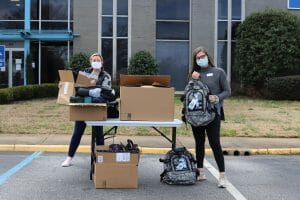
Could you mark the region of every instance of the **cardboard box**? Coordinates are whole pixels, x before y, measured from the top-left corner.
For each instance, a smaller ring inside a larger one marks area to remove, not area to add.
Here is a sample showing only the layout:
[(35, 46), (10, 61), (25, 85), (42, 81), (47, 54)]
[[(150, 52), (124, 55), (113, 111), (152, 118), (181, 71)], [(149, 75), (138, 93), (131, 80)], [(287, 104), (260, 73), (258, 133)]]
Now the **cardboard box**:
[[(95, 188), (138, 188), (138, 171), (139, 153), (120, 153), (104, 152), (100, 152), (96, 151), (96, 160), (94, 164), (94, 169), (95, 169), (93, 177)], [(108, 146), (97, 146), (96, 149), (108, 150)]]
[(100, 103), (70, 103), (69, 106), (70, 121), (103, 121), (107, 119), (107, 109), (106, 104)]
[(73, 96), (75, 93), (74, 87), (75, 85), (72, 71), (70, 70), (59, 70), (59, 73), (60, 81), (62, 85), (59, 89), (57, 101), (58, 104), (61, 104), (68, 105), (69, 103), (70, 96)]
[(94, 176), (93, 176), (95, 188), (138, 188), (138, 168), (136, 165), (130, 164), (116, 164), (112, 163), (102, 164), (95, 163), (95, 168), (94, 166), (95, 171)]
[(170, 87), (170, 76), (157, 76), (125, 75), (120, 75), (120, 120), (130, 120), (153, 121), (174, 121), (174, 88)]
[(74, 82), (73, 72), (70, 70), (59, 70), (60, 83), (62, 83), (62, 85), (59, 89), (58, 97), (57, 99), (57, 103), (60, 104), (68, 105), (70, 103), (69, 101), (70, 97), (74, 95), (75, 94), (75, 90), (74, 87), (77, 86), (91, 86), (91, 81), (96, 79), (89, 78), (82, 73), (79, 73), (77, 77), (76, 82)]

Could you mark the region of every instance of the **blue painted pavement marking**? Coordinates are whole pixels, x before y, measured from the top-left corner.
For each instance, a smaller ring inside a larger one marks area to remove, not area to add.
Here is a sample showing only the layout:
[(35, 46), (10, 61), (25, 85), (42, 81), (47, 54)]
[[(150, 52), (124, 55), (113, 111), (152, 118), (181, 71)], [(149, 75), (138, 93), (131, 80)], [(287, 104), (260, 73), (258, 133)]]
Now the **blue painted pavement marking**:
[(1, 185), (9, 178), (13, 175), (18, 171), (28, 164), (36, 158), (40, 156), (43, 152), (35, 152), (29, 156), (22, 161), (6, 172), (0, 176), (0, 185)]

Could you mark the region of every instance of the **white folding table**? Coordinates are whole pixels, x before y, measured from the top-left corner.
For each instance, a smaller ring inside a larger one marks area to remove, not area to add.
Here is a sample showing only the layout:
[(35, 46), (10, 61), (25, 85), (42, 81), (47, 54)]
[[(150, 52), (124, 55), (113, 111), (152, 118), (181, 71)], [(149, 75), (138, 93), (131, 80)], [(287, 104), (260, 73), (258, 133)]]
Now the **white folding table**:
[[(171, 143), (171, 145), (172, 149), (176, 148), (176, 128), (181, 126), (182, 125), (182, 121), (178, 119), (174, 119), (173, 121), (122, 121), (118, 119), (108, 119), (105, 121), (85, 121), (87, 125), (92, 126), (109, 126), (113, 127), (103, 134), (106, 135), (114, 129), (116, 134), (117, 127), (121, 126), (134, 127), (150, 127), (152, 128)], [(92, 174), (94, 173), (93, 164), (95, 157), (94, 159), (95, 139), (95, 134), (92, 130), (91, 149), (91, 166), (90, 179), (92, 179)], [(165, 127), (172, 128), (172, 137), (171, 139), (168, 137), (161, 131), (157, 128), (162, 128), (160, 127)]]

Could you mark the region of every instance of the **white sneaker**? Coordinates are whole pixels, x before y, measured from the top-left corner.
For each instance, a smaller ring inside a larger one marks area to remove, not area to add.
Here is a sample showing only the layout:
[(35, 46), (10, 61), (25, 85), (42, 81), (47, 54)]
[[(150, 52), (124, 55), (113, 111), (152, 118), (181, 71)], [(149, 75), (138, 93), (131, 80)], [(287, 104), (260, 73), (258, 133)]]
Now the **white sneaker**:
[(226, 188), (227, 182), (227, 181), (226, 177), (224, 173), (220, 173), (220, 175), (218, 183), (218, 187), (221, 188)]
[(197, 181), (203, 181), (207, 179), (205, 174), (204, 173), (204, 169), (202, 168), (198, 168), (199, 176), (197, 177)]
[(72, 162), (72, 158), (68, 156), (65, 160), (61, 165), (63, 167), (68, 167), (72, 165), (71, 160)]

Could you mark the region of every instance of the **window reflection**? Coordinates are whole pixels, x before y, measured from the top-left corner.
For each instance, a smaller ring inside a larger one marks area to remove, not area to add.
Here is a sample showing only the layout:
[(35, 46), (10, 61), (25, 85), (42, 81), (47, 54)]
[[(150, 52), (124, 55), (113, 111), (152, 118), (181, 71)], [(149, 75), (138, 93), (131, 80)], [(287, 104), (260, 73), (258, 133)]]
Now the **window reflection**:
[(59, 80), (58, 75), (58, 73), (57, 73), (59, 69), (63, 69), (67, 61), (67, 55), (68, 49), (67, 42), (42, 42), (41, 55), (41, 79), (42, 83), (51, 83), (56, 82)]
[(222, 68), (227, 74), (227, 42), (223, 42), (219, 41), (218, 44), (218, 55), (217, 59), (218, 67)]
[(241, 22), (240, 21), (238, 22), (232, 22), (232, 38), (230, 39), (235, 40), (236, 39), (237, 29), (239, 25)]
[(170, 19), (175, 20), (188, 20), (189, 18), (189, 0), (158, 0), (156, 1), (157, 7), (157, 19), (161, 19), (170, 20)]
[(67, 20), (68, 18), (68, 0), (43, 0), (42, 3), (42, 20)]
[(102, 17), (102, 36), (112, 36), (113, 30), (113, 18), (111, 17)]
[(227, 40), (227, 21), (219, 21), (218, 24), (218, 40)]
[(38, 20), (39, 18), (39, 0), (31, 0), (31, 20)]
[(24, 29), (24, 21), (0, 21), (0, 25), (1, 29)]
[(104, 61), (104, 67), (105, 71), (107, 71), (111, 76), (112, 74), (112, 62), (113, 58), (112, 43), (112, 39), (102, 39), (102, 50), (101, 50)]
[(163, 22), (159, 21), (155, 24), (157, 25), (156, 30), (156, 38), (159, 39), (165, 39), (184, 40), (188, 40), (189, 38), (189, 23), (187, 22)]
[(118, 17), (117, 20), (117, 36), (120, 37), (127, 37), (128, 33), (128, 18), (126, 17)]
[(113, 0), (102, 0), (102, 15), (112, 15), (113, 13)]
[(171, 77), (171, 86), (175, 87), (177, 91), (178, 90), (184, 90), (186, 83), (188, 71), (189, 55), (189, 42), (185, 42), (157, 41), (156, 44), (156, 57), (157, 63), (159, 67), (159, 74), (166, 75), (170, 75)]
[(117, 3), (117, 15), (128, 15), (128, 0), (118, 0)]
[(228, 19), (228, 0), (218, 0), (218, 19)]
[(240, 20), (241, 18), (241, 0), (232, 0), (232, 19), (235, 20)]
[(127, 39), (118, 39), (117, 42), (117, 74), (126, 74), (127, 72), (127, 67), (128, 53), (127, 48), (128, 50), (128, 43)]
[(18, 2), (9, 0), (1, 0), (0, 7), (0, 20), (24, 20), (24, 0), (19, 0)]

